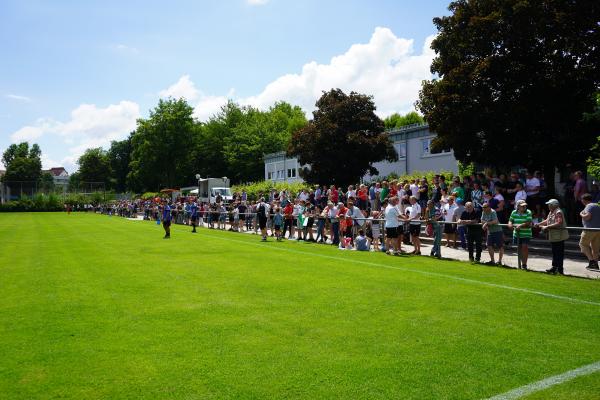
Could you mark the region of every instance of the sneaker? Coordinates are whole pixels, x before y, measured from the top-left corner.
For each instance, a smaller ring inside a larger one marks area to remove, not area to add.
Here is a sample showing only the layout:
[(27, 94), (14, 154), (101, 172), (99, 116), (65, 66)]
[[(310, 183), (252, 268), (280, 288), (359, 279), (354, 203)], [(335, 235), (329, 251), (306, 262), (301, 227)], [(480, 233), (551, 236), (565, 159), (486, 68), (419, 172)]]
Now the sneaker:
[(553, 274), (553, 275), (557, 273), (557, 271), (553, 268), (551, 268), (544, 271), (549, 274)]
[(493, 266), (494, 266), (497, 264), (493, 261), (487, 261), (489, 262), (485, 262), (484, 265)]
[(593, 261), (585, 268), (591, 271), (593, 271), (600, 272), (600, 269), (598, 263), (599, 262)]

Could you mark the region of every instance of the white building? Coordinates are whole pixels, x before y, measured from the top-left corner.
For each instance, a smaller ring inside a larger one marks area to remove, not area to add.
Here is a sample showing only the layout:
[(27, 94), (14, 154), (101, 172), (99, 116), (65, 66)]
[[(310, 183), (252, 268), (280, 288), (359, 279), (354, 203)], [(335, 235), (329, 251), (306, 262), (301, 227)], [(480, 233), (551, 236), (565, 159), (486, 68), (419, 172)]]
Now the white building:
[(293, 182), (302, 181), (299, 175), (299, 167), (298, 160), (294, 157), (291, 158), (286, 156), (286, 154), (285, 151), (274, 153), (264, 155), (265, 175), (265, 180), (271, 180), (275, 182)]
[(61, 186), (65, 187), (68, 186), (69, 180), (69, 175), (67, 171), (66, 171), (64, 167), (54, 167), (47, 170), (46, 170), (41, 171), (45, 173), (49, 173), (52, 175), (54, 183), (57, 186)]
[[(438, 153), (431, 153), (431, 141), (436, 137), (435, 133), (431, 132), (427, 124), (415, 124), (390, 130), (386, 132), (390, 137), (398, 155), (398, 161), (392, 163), (386, 162), (378, 162), (373, 165), (379, 172), (379, 176), (387, 176), (392, 173), (399, 175), (411, 174), (417, 171), (449, 171), (458, 174), (458, 165), (452, 150)], [(285, 152), (268, 154), (264, 156), (265, 170), (265, 180), (270, 180), (277, 182), (289, 181), (291, 182), (300, 181), (298, 160), (294, 157), (287, 157)], [(365, 176), (365, 180), (369, 181), (376, 177)]]

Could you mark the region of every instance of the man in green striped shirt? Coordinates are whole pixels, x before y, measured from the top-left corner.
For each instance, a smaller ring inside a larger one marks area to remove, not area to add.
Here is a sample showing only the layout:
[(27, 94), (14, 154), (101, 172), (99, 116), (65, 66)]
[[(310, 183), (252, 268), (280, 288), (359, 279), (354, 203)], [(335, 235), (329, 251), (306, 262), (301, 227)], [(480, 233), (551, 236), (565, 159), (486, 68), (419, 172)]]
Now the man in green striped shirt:
[(513, 230), (513, 237), (520, 248), (521, 258), (521, 268), (527, 270), (528, 250), (528, 244), (532, 237), (532, 212), (528, 210), (525, 201), (520, 201), (518, 204), (517, 209), (511, 212), (508, 227)]

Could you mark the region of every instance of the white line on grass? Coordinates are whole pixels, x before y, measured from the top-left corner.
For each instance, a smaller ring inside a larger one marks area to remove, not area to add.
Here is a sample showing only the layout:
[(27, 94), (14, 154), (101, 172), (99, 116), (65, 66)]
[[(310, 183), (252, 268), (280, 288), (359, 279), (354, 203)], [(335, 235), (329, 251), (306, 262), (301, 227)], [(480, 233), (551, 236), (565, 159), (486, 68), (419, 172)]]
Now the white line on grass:
[(576, 303), (600, 306), (600, 302), (591, 301), (573, 298), (566, 296), (558, 295), (535, 290), (510, 286), (472, 279), (459, 277), (452, 275), (441, 273), (426, 271), (410, 268), (393, 266), (365, 261), (326, 255), (310, 252), (270, 246), (260, 243), (255, 243), (237, 239), (227, 238), (219, 236), (209, 235), (208, 237), (227, 241), (245, 244), (253, 246), (263, 247), (293, 253), (324, 258), (347, 262), (349, 261), (365, 265), (374, 266), (382, 268), (399, 270), (412, 272), (430, 276), (441, 277), (458, 281), (498, 288), (522, 292)]
[(600, 361), (577, 368), (558, 375), (553, 376), (536, 382), (531, 383), (498, 395), (489, 398), (488, 400), (510, 400), (517, 399), (522, 397), (571, 380), (578, 377), (592, 374), (600, 370)]

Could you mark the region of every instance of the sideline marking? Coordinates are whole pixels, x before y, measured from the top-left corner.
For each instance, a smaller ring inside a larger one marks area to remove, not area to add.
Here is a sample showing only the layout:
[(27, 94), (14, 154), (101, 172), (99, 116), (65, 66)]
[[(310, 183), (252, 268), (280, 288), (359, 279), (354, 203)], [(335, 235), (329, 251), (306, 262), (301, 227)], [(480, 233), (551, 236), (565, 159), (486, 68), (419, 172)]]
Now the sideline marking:
[(571, 370), (561, 374), (549, 377), (545, 379), (525, 385), (501, 394), (489, 398), (486, 400), (510, 400), (517, 399), (522, 397), (574, 379), (578, 377), (592, 374), (600, 370), (600, 361), (586, 365), (576, 369)]
[(287, 252), (324, 258), (347, 262), (348, 261), (360, 264), (378, 267), (382, 268), (399, 270), (417, 273), (424, 275), (440, 277), (468, 283), (476, 284), (533, 294), (545, 297), (576, 303), (600, 306), (600, 302), (591, 301), (573, 298), (566, 296), (558, 295), (530, 289), (516, 287), (473, 279), (460, 277), (452, 275), (415, 269), (404, 267), (400, 267), (353, 259), (326, 255), (322, 254), (304, 251), (269, 246), (259, 242), (255, 243), (247, 241), (211, 235), (205, 236), (206, 237), (227, 241), (245, 244), (253, 246), (268, 248)]

